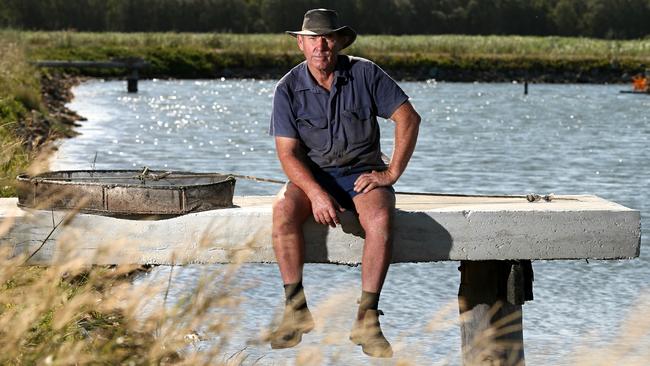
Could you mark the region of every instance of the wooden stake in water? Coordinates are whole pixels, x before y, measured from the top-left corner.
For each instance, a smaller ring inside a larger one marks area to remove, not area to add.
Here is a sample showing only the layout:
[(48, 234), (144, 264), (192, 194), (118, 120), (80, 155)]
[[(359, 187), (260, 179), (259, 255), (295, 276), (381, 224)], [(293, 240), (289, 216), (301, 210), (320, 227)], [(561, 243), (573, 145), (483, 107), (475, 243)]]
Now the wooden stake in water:
[(528, 95), (528, 82), (527, 79), (524, 83), (524, 95)]

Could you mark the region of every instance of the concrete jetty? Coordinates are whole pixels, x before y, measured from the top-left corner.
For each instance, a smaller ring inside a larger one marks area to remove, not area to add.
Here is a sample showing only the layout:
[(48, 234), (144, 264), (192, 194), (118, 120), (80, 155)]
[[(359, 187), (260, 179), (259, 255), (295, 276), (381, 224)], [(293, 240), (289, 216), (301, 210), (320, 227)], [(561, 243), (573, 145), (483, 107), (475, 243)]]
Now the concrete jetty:
[[(567, 259), (616, 259), (638, 257), (640, 245), (640, 212), (591, 195), (557, 196), (551, 201), (528, 202), (525, 198), (462, 197), (449, 196), (397, 195), (393, 262), (421, 262), (447, 260)], [(66, 217), (67, 212), (20, 209), (16, 207), (17, 199), (0, 199), (0, 245), (13, 247), (13, 253), (33, 253), (37, 248), (42, 247), (29, 261), (33, 264), (54, 263), (64, 250), (89, 264), (119, 264), (136, 263), (145, 264), (224, 263), (236, 260), (251, 262), (275, 262), (271, 242), (271, 196), (234, 197), (235, 208), (199, 212), (163, 220), (132, 220), (85, 214), (76, 214), (53, 230), (54, 226)], [(363, 232), (354, 213), (346, 212), (341, 215), (342, 224), (334, 229), (310, 221), (305, 225), (307, 262), (355, 264), (360, 262), (363, 243)]]
[[(640, 212), (592, 195), (555, 196), (551, 201), (539, 200), (530, 203), (525, 197), (502, 197), (419, 195), (398, 194), (394, 232), (393, 262), (425, 262), (447, 260), (460, 260), (461, 281), (458, 300), (461, 317), (462, 356), (464, 364), (524, 365), (523, 318), (522, 304), (532, 296), (532, 269), (530, 259), (626, 259), (640, 256)], [(8, 249), (11, 255), (27, 254), (30, 264), (64, 263), (70, 260), (88, 264), (159, 264), (250, 262), (275, 262), (271, 241), (271, 197), (234, 197), (236, 207), (195, 213), (163, 220), (132, 220), (62, 211), (44, 211), (18, 208), (16, 198), (0, 199), (0, 248)], [(309, 221), (304, 225), (306, 262), (356, 264), (360, 262), (363, 244), (363, 232), (354, 213), (346, 212), (341, 215), (341, 226), (331, 228)]]

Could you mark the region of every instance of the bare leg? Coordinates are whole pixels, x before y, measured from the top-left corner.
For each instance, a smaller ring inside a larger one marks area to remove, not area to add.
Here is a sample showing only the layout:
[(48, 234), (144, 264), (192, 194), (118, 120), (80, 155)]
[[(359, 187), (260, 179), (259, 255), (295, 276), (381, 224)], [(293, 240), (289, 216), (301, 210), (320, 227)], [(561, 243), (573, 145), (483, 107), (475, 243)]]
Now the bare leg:
[(359, 215), (359, 220), (365, 231), (365, 240), (362, 258), (362, 294), (356, 320), (350, 335), (350, 340), (354, 343), (360, 345), (365, 354), (375, 357), (392, 357), (393, 352), (390, 344), (383, 334), (380, 327), (379, 318), (383, 313), (377, 309), (380, 294), (386, 275), (391, 258), (392, 230), (391, 231), (395, 200), (394, 195), (388, 189), (380, 187), (354, 197), (355, 206)]
[(395, 197), (388, 189), (379, 187), (365, 194), (360, 194), (354, 197), (354, 201), (359, 217), (360, 222), (365, 232), (365, 240), (362, 258), (362, 290), (367, 292), (380, 293), (383, 285), (391, 258), (392, 234), (392, 222), (395, 203)]
[(313, 319), (308, 309), (302, 286), (302, 273), (304, 262), (304, 238), (302, 227), (307, 218), (311, 215), (311, 204), (304, 192), (294, 184), (288, 183), (278, 194), (273, 205), (273, 222), (272, 237), (274, 250), (281, 274), (285, 289), (286, 302), (282, 320), (277, 329), (272, 332), (270, 338), (271, 348), (278, 349), (292, 347), (300, 343), (303, 333), (307, 333), (313, 329), (314, 325)]
[(288, 183), (278, 194), (273, 205), (273, 215), (272, 238), (273, 246), (275, 254), (284, 284), (290, 284), (299, 282), (302, 278), (302, 273), (304, 262), (304, 237), (302, 229), (304, 223), (311, 214), (311, 205), (309, 200), (303, 191), (294, 184)]

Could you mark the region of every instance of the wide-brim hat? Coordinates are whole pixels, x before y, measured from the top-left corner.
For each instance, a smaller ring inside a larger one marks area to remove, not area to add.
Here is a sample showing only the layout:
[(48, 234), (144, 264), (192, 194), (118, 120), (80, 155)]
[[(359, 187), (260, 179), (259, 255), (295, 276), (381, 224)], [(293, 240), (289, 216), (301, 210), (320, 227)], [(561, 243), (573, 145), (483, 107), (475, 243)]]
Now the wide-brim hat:
[(287, 31), (285, 32), (293, 36), (302, 35), (310, 36), (319, 35), (326, 35), (336, 33), (345, 37), (345, 40), (341, 49), (346, 48), (354, 42), (357, 36), (356, 32), (351, 28), (347, 26), (340, 26), (338, 22), (338, 15), (336, 11), (327, 9), (312, 9), (305, 13), (301, 31)]

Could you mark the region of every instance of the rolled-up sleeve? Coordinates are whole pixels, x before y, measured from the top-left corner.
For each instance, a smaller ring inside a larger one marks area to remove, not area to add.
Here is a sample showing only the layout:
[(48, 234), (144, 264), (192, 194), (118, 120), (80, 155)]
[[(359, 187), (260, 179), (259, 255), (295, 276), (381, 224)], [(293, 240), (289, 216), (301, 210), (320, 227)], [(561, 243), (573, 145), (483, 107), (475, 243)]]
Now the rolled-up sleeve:
[(290, 97), (285, 84), (279, 83), (276, 87), (274, 93), (272, 111), (269, 129), (269, 135), (274, 136), (297, 138), (299, 137), (295, 124), (296, 117), (291, 107)]
[(371, 79), (371, 92), (373, 93), (377, 115), (387, 119), (391, 117), (397, 108), (409, 99), (405, 92), (401, 88), (386, 72), (377, 65), (371, 62), (370, 81)]

